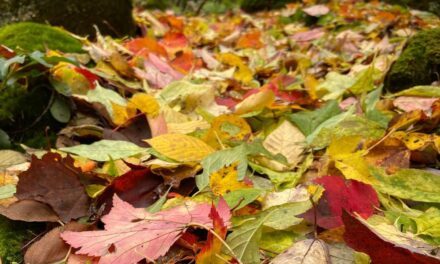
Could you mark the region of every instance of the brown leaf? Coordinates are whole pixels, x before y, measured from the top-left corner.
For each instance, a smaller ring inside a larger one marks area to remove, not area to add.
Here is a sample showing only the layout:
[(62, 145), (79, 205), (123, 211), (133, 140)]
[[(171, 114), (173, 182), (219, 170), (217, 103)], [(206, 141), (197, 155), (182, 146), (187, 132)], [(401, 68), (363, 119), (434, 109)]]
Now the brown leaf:
[(89, 226), (80, 223), (72, 222), (64, 226), (60, 226), (53, 229), (47, 233), (40, 239), (31, 245), (31, 246), (26, 252), (24, 257), (25, 263), (38, 264), (43, 264), (56, 262), (60, 261), (65, 258), (69, 251), (69, 246), (60, 238), (60, 234), (65, 231), (83, 231), (87, 230)]
[(47, 205), (43, 203), (33, 200), (21, 200), (12, 204), (8, 207), (0, 207), (0, 213), (6, 217), (12, 220), (16, 220), (30, 222), (58, 222), (59, 218), (53, 210)]
[(87, 214), (89, 206), (89, 199), (83, 185), (79, 179), (81, 171), (74, 166), (74, 160), (69, 156), (62, 158), (60, 154), (54, 153), (47, 153), (40, 160), (33, 155), (30, 168), (19, 175), (19, 181), (17, 185), (17, 190), (16, 197), (20, 199), (29, 199), (45, 203), (51, 206), (53, 210), (57, 213), (62, 221), (69, 222), (69, 220), (78, 218)]

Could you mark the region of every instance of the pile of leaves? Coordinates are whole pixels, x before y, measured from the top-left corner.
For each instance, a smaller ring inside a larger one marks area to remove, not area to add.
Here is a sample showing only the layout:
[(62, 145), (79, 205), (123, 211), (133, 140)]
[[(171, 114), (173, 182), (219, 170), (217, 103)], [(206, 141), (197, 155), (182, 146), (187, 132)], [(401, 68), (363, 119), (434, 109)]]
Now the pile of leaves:
[(1, 188), (0, 213), (12, 220), (46, 223), (47, 231), (39, 234), (23, 248), (25, 263), (137, 263), (141, 261), (164, 263), (397, 263), (440, 263), (440, 187), (439, 154), (440, 86), (418, 86), (392, 94), (382, 90), (385, 75), (411, 35), (420, 30), (440, 26), (440, 20), (430, 14), (375, 2), (366, 3), (338, 1), (338, 5), (290, 4), (283, 9), (250, 15), (241, 12), (187, 17), (160, 11), (140, 11), (135, 15), (143, 35), (132, 39), (114, 39), (97, 34), (96, 42), (83, 41), (86, 54), (65, 54), (55, 50), (26, 54), (1, 47), (0, 62), (3, 85), (23, 86), (29, 73), (37, 71), (47, 77), (54, 92), (48, 109), (54, 118), (66, 126), (58, 133), (56, 143), (45, 150), (22, 146), (24, 153), (11, 150), (0, 150)]

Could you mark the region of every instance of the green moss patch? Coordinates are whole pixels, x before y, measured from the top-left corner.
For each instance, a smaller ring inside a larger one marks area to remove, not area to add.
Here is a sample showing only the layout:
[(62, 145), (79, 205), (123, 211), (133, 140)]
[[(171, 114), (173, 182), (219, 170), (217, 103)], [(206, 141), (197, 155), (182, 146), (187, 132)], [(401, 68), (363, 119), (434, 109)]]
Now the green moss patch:
[(438, 28), (419, 32), (409, 41), (407, 46), (401, 55), (393, 65), (387, 75), (385, 83), (385, 88), (390, 91), (398, 91), (418, 85), (427, 85), (438, 79), (438, 77), (440, 66), (440, 28)]
[(0, 28), (0, 43), (14, 49), (18, 48), (25, 51), (33, 51), (37, 50), (44, 51), (46, 48), (54, 50), (58, 50), (64, 52), (82, 52), (82, 45), (80, 41), (71, 36), (65, 31), (59, 28), (37, 23), (27, 22), (20, 23), (12, 24)]

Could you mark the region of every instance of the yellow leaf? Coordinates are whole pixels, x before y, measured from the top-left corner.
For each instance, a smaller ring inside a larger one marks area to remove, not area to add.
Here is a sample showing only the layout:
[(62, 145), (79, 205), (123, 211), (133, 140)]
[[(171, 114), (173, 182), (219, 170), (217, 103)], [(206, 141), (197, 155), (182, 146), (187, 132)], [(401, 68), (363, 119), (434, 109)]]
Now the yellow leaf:
[(300, 162), (302, 158), (302, 154), (304, 150), (305, 146), (305, 137), (298, 128), (293, 125), (288, 121), (284, 121), (281, 125), (276, 128), (271, 134), (269, 134), (263, 142), (263, 146), (270, 152), (275, 155), (278, 154), (282, 154), (287, 160), (288, 164), (292, 167), (296, 166)]
[(244, 118), (231, 114), (225, 114), (217, 117), (212, 120), (211, 128), (208, 133), (206, 141), (212, 146), (218, 147), (218, 142), (219, 140), (223, 142), (232, 141), (246, 141), (251, 137), (252, 133), (251, 128)]
[(234, 163), (229, 166), (221, 169), (215, 172), (210, 175), (210, 187), (212, 191), (215, 195), (223, 195), (232, 191), (240, 189), (247, 188), (250, 187), (244, 183), (237, 180), (238, 173), (236, 168), (238, 164)]
[(168, 131), (169, 133), (182, 134), (186, 134), (194, 132), (198, 130), (208, 129), (210, 127), (209, 123), (203, 120), (193, 120), (195, 121), (190, 121), (179, 123), (168, 123), (167, 125)]
[(130, 99), (128, 103), (128, 107), (137, 109), (143, 113), (144, 113), (152, 117), (156, 117), (159, 113), (160, 111), (160, 107), (158, 103), (154, 97), (148, 94), (144, 93), (137, 93)]
[(364, 157), (364, 150), (358, 150), (358, 148), (362, 139), (360, 136), (346, 136), (332, 141), (327, 150), (327, 153), (330, 157), (335, 163), (335, 167), (343, 174), (345, 178), (350, 179), (356, 180), (368, 184), (372, 184), (376, 182), (376, 180), (369, 172), (368, 164)]
[(164, 134), (145, 141), (150, 144), (153, 148), (161, 154), (169, 158), (179, 162), (199, 162), (208, 155), (215, 151), (214, 149), (200, 139), (191, 136), (180, 134)]
[(128, 107), (127, 107), (111, 102), (112, 107), (113, 111), (113, 115), (112, 119), (114, 124), (119, 126), (125, 124), (128, 120), (136, 115), (136, 109)]
[(259, 92), (251, 95), (235, 106), (235, 114), (241, 115), (244, 114), (251, 112), (263, 110), (266, 107), (272, 104), (275, 100), (275, 94), (270, 90), (263, 90)]
[(217, 55), (217, 59), (221, 62), (228, 65), (233, 66), (237, 68), (237, 70), (234, 75), (234, 78), (244, 83), (248, 83), (252, 81), (253, 77), (253, 73), (250, 69), (242, 59), (242, 58), (234, 54), (230, 53), (223, 53)]

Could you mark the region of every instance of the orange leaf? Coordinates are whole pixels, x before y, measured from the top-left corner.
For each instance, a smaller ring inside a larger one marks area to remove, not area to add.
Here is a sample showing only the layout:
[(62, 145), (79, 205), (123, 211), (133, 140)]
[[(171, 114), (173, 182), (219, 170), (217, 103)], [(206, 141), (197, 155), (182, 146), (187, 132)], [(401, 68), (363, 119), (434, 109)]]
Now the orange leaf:
[(154, 39), (146, 37), (142, 38), (137, 38), (125, 43), (125, 47), (131, 51), (131, 52), (136, 53), (139, 55), (145, 56), (151, 53), (165, 57), (167, 57), (167, 53), (163, 46), (158, 43), (155, 39)]
[(263, 44), (260, 39), (261, 38), (261, 34), (259, 31), (256, 31), (248, 33), (242, 35), (238, 40), (236, 46), (238, 48), (249, 48), (258, 49), (263, 47)]

